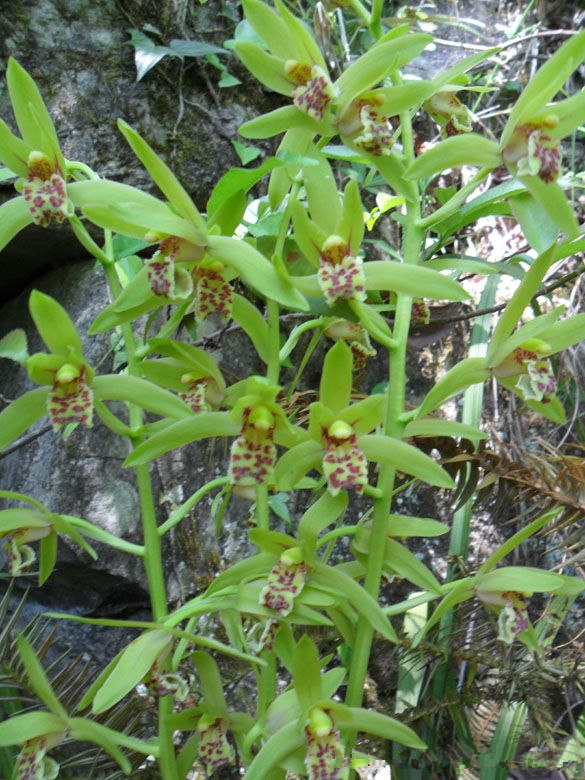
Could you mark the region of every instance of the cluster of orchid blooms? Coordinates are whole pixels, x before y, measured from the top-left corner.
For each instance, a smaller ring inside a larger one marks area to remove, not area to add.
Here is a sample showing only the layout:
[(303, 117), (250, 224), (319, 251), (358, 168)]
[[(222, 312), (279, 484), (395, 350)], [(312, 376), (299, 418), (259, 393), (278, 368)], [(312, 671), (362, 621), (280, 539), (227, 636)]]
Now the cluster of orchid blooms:
[[(330, 307), (332, 316), (321, 320), (324, 333), (337, 342), (327, 353), (318, 401), (311, 405), (308, 429), (290, 422), (281, 404), (281, 387), (255, 376), (228, 388), (213, 359), (199, 348), (162, 338), (151, 339), (141, 365), (142, 380), (162, 387), (145, 408), (165, 416), (161, 409), (172, 409), (172, 427), (183, 439), (196, 418), (219, 422), (216, 435), (233, 436), (227, 473), (233, 492), (253, 500), (259, 488), (296, 484), (313, 469), (320, 473), (330, 501), (349, 491), (363, 493), (368, 487), (368, 461), (387, 462), (435, 485), (451, 484), (441, 468), (409, 444), (375, 433), (386, 413), (384, 395), (353, 402), (352, 387), (367, 358), (376, 354), (370, 340), (392, 346), (392, 333), (383, 317), (368, 306), (369, 293), (403, 292), (415, 298), (411, 322), (427, 324), (431, 315), (425, 297), (463, 299), (467, 296), (457, 283), (427, 268), (405, 268), (390, 262), (365, 262), (360, 254), (364, 230), (363, 210), (355, 181), (331, 200), (331, 215), (326, 220), (307, 189), (309, 212), (299, 202), (290, 205), (296, 243), (316, 274), (294, 278), (261, 255), (250, 242), (231, 238), (235, 225), (220, 209), (209, 210), (205, 221), (175, 177), (136, 132), (122, 122), (119, 127), (166, 197), (168, 204), (123, 184), (86, 177), (78, 165), (64, 160), (53, 125), (31, 78), (15, 61), (10, 62), (7, 76), (21, 138), (0, 122), (0, 159), (17, 177), (20, 196), (0, 207), (4, 244), (30, 222), (43, 227), (68, 220), (86, 246), (94, 246), (77, 215), (78, 211), (98, 225), (157, 246), (142, 270), (94, 323), (94, 332), (114, 327), (170, 302), (200, 322), (213, 315), (229, 321), (243, 304), (231, 282), (236, 278), (291, 309), (307, 310), (311, 299)], [(466, 87), (465, 65), (431, 81), (412, 81), (377, 86), (425, 48), (431, 37), (399, 28), (384, 36), (334, 82), (314, 38), (279, 0), (275, 11), (257, 0), (244, 0), (245, 14), (263, 43), (238, 42), (237, 56), (266, 86), (292, 99), (291, 104), (243, 125), (242, 136), (256, 138), (286, 132), (281, 147), (300, 155), (317, 152), (312, 139), (339, 136), (343, 143), (403, 187), (399, 191), (412, 198), (408, 172), (398, 150), (401, 112), (424, 108), (437, 123), (447, 149), (457, 149), (460, 137), (471, 134), (473, 117), (455, 93)], [(140, 401), (141, 384), (112, 389), (115, 384), (97, 376), (83, 355), (81, 340), (65, 311), (53, 300), (36, 291), (31, 297), (31, 314), (49, 350), (24, 360), (30, 378), (45, 389), (36, 392), (25, 427), (47, 412), (53, 429), (67, 434), (77, 425), (92, 426), (94, 410), (105, 400)], [(492, 169), (504, 163), (541, 201), (560, 176), (561, 141), (581, 120), (582, 97), (547, 106), (534, 98), (513, 113), (500, 143), (482, 147)], [(474, 363), (475, 382), (492, 375), (533, 405), (557, 404), (555, 380), (549, 357), (570, 343), (560, 322), (522, 341), (512, 335), (494, 354)], [(289, 536), (267, 565), (256, 602), (265, 623), (258, 652), (272, 652), (308, 582), (320, 587), (314, 547)], [(298, 716), (305, 753), (304, 766), (310, 780), (345, 780), (349, 769), (339, 723), (349, 716), (324, 694), (308, 704)], [(459, 600), (475, 595), (498, 608), (499, 637), (508, 642), (531, 631), (521, 589), (505, 588), (506, 578), (491, 582), (488, 575), (457, 590)], [(235, 758), (226, 733), (242, 725), (220, 701), (216, 708), (197, 710), (199, 757), (210, 774)], [(64, 522), (41, 516), (38, 522), (1, 528), (11, 574), (18, 575), (30, 569), (36, 555), (28, 543), (58, 532), (75, 534)], [(65, 738), (62, 732), (27, 740), (17, 762), (20, 780), (56, 778), (59, 769), (45, 752)], [(157, 671), (172, 644), (172, 637), (153, 661), (145, 678), (152, 694), (186, 701), (189, 685), (181, 676)], [(128, 462), (140, 463), (175, 447), (163, 428), (137, 447)], [(414, 163), (423, 168), (440, 157), (441, 144)], [(438, 385), (436, 402), (418, 410), (427, 414), (448, 396)], [(354, 320), (334, 315), (340, 303)], [(321, 172), (329, 170), (329, 162), (320, 157)], [(296, 166), (301, 179), (306, 173), (301, 162)], [(277, 167), (271, 185), (282, 174)], [(278, 446), (287, 449), (279, 460)]]

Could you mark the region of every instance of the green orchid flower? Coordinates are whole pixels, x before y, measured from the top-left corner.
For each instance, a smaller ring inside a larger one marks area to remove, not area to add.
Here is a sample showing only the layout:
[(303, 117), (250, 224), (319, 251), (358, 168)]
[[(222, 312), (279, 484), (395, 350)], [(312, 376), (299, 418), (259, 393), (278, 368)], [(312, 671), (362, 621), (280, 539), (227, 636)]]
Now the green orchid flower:
[(320, 400), (310, 405), (309, 426), (303, 437), (304, 441), (291, 447), (280, 459), (275, 468), (274, 481), (278, 490), (291, 490), (312, 468), (321, 471), (325, 477), (328, 491), (335, 497), (340, 491), (354, 490), (360, 494), (368, 487), (367, 461), (390, 463), (396, 468), (437, 486), (453, 487), (451, 479), (437, 463), (414, 447), (400, 440), (370, 432), (382, 423), (385, 412), (385, 403), (383, 395), (374, 395), (355, 403), (350, 403), (352, 383), (352, 354), (350, 348), (341, 340), (328, 351), (324, 363), (320, 387)]
[(247, 770), (252, 776), (271, 777), (278, 766), (313, 780), (345, 780), (349, 775), (350, 763), (341, 734), (347, 730), (363, 732), (418, 749), (423, 750), (427, 747), (413, 730), (391, 717), (357, 707), (348, 707), (334, 700), (335, 692), (344, 681), (345, 669), (335, 667), (322, 674), (317, 648), (306, 634), (296, 644), (290, 632), (285, 641), (277, 642), (276, 653), (292, 675), (292, 686), (273, 701), (266, 711), (264, 741)]
[(165, 356), (154, 360), (143, 360), (140, 365), (141, 374), (154, 383), (178, 393), (180, 398), (195, 412), (206, 411), (219, 408), (223, 403), (226, 393), (225, 381), (215, 361), (203, 350), (188, 344), (156, 337), (148, 342), (148, 350)]
[(449, 167), (456, 167), (466, 164), (491, 169), (504, 165), (520, 180), (532, 197), (549, 215), (556, 225), (571, 238), (579, 232), (576, 217), (557, 181), (560, 177), (562, 152), (560, 144), (561, 139), (569, 135), (585, 121), (585, 89), (569, 98), (552, 103), (548, 103), (557, 94), (571, 74), (585, 58), (585, 32), (581, 32), (568, 40), (537, 72), (515, 103), (498, 143), (473, 133), (449, 138), (421, 155), (406, 171), (406, 178), (415, 179), (432, 176)]
[(356, 146), (375, 155), (388, 154), (394, 139), (388, 119), (388, 111), (393, 115), (401, 111), (404, 99), (411, 106), (429, 94), (429, 87), (417, 88), (411, 92), (406, 88), (372, 91), (373, 87), (391, 73), (418, 55), (433, 38), (424, 34), (409, 34), (403, 26), (387, 34), (346, 70), (336, 81), (332, 81), (319, 46), (302, 22), (292, 15), (281, 0), (276, 1), (276, 11), (258, 0), (245, 0), (244, 9), (246, 17), (269, 51), (258, 44), (250, 42), (237, 42), (234, 49), (246, 67), (265, 85), (277, 92), (291, 98), (293, 103), (243, 125), (239, 132), (247, 138), (265, 137), (296, 128), (302, 128), (327, 137), (339, 134), (352, 139)]
[[(524, 324), (512, 333), (508, 333), (509, 319), (503, 316), (494, 333), (485, 358), (467, 358), (445, 374), (428, 394), (414, 416), (421, 417), (436, 409), (446, 400), (474, 384), (484, 381), (493, 375), (499, 383), (519, 396), (529, 407), (556, 423), (564, 423), (566, 418), (561, 404), (556, 395), (556, 382), (549, 358), (554, 355), (585, 339), (585, 313), (558, 321), (565, 308), (561, 306)], [(522, 295), (524, 291), (520, 287), (515, 295)]]
[(7, 70), (8, 89), (16, 121), (22, 137), (14, 135), (4, 121), (0, 120), (0, 161), (19, 177), (15, 186), (22, 195), (7, 202), (0, 207), (0, 249), (14, 236), (30, 223), (45, 227), (54, 222), (60, 223), (72, 216), (75, 210), (68, 196), (66, 181), (68, 177), (66, 162), (60, 149), (55, 128), (36, 85), (26, 70), (10, 57)]

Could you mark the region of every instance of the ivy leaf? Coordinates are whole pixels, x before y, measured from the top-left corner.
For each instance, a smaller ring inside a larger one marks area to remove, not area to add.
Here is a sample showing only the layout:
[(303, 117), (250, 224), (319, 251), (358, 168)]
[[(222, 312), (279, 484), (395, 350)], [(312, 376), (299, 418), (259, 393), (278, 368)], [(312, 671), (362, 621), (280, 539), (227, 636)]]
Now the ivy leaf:
[(248, 146), (236, 140), (232, 140), (232, 144), (243, 165), (247, 164), (258, 158), (261, 154), (262, 150), (255, 146)]
[(185, 39), (174, 39), (170, 41), (169, 47), (172, 53), (180, 57), (201, 57), (213, 54), (226, 54), (227, 52), (221, 47), (215, 46), (201, 41)]
[(135, 63), (137, 72), (136, 81), (140, 81), (146, 74), (166, 56), (175, 56), (175, 53), (169, 47), (156, 45), (150, 38), (138, 29), (133, 28), (128, 31), (131, 35), (130, 44), (135, 48)]

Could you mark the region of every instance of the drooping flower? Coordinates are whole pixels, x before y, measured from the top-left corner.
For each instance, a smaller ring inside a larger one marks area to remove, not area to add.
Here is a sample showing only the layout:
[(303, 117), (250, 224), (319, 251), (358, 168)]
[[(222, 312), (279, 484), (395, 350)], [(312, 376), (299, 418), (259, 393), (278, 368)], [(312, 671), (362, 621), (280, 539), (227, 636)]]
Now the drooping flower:
[(22, 187), (22, 194), (29, 207), (33, 222), (42, 227), (46, 227), (52, 222), (60, 223), (73, 216), (74, 208), (68, 198), (63, 172), (40, 151), (31, 151), (28, 158), (28, 176)]
[(244, 408), (243, 413), (242, 432), (232, 444), (228, 474), (232, 485), (247, 494), (250, 488), (265, 484), (272, 473), (276, 458), (276, 447), (273, 440), (274, 436), (275, 418), (272, 412), (263, 404), (258, 404), (254, 407)]
[(302, 551), (298, 546), (286, 550), (282, 553), (279, 560), (270, 571), (267, 582), (260, 594), (259, 600), (262, 605), (278, 612), (283, 616), (289, 615), (294, 606), (294, 600), (301, 592), (305, 583), (307, 568), (303, 558)]
[[(205, 250), (202, 246), (197, 245), (177, 236), (169, 235), (164, 235), (150, 231), (145, 236), (146, 240), (159, 241), (159, 248), (146, 262), (149, 283), (153, 294), (172, 299), (177, 298), (186, 299), (193, 293), (193, 281), (190, 273), (189, 266), (202, 257)], [(187, 268), (180, 266), (187, 263)]]
[(269, 619), (266, 623), (259, 641), (259, 651), (265, 650), (270, 651), (274, 648), (273, 647), (280, 625), (277, 620)]
[(514, 386), (524, 400), (535, 400), (546, 404), (551, 402), (556, 392), (556, 381), (550, 361), (547, 356), (550, 352), (550, 348), (547, 343), (539, 339), (530, 339), (507, 356), (505, 360), (494, 368), (494, 375), (499, 378), (516, 378)]
[(434, 94), (427, 100), (423, 103), (423, 107), (441, 128), (442, 137), (445, 138), (469, 132), (472, 130), (472, 117), (470, 111), (459, 99), (453, 92), (443, 91)]
[(348, 343), (352, 352), (353, 360), (353, 370), (355, 374), (359, 374), (365, 370), (367, 358), (377, 355), (376, 350), (372, 347), (369, 334), (361, 324), (348, 321), (349, 320), (337, 319), (325, 329), (325, 335), (335, 340), (342, 339)]
[(530, 627), (525, 604), (515, 593), (503, 594), (509, 597), (507, 602), (500, 612), (498, 619), (498, 639), (508, 644), (512, 644), (518, 635)]
[(189, 682), (181, 675), (177, 673), (165, 673), (161, 674), (158, 672), (159, 662), (154, 663), (148, 683), (148, 690), (154, 696), (160, 697), (171, 696), (177, 701), (182, 702), (186, 700), (189, 694)]
[(223, 766), (232, 764), (235, 760), (234, 751), (227, 739), (227, 722), (225, 718), (211, 716), (204, 714), (200, 719), (197, 727), (199, 734), (199, 758), (204, 762), (208, 776)]
[(54, 780), (58, 777), (59, 771), (59, 764), (53, 759), (46, 755), (47, 751), (62, 741), (62, 735), (45, 735), (38, 738), (26, 741), (23, 745), (22, 749), (18, 757), (16, 767), (16, 774), (17, 780)]
[(552, 183), (559, 178), (561, 171), (561, 159), (562, 155), (559, 140), (549, 135), (557, 126), (560, 120), (554, 115), (550, 115), (542, 120), (527, 123), (516, 126), (507, 144), (502, 150), (502, 156), (506, 164), (519, 176), (537, 176), (546, 183)]
[(390, 121), (390, 117), (381, 108), (384, 102), (383, 97), (374, 91), (352, 101), (342, 114), (337, 125), (340, 134), (351, 141), (353, 145), (362, 151), (377, 157), (390, 155), (394, 141), (394, 130)]
[(78, 367), (70, 363), (65, 363), (55, 372), (52, 386), (47, 403), (49, 417), (53, 430), (58, 431), (67, 425), (74, 423), (84, 424), (87, 428), (92, 427), (93, 413), (93, 394), (86, 377), (87, 372), (85, 366)]
[(338, 299), (351, 299), (362, 301), (366, 300), (365, 279), (361, 259), (351, 254), (349, 244), (337, 235), (330, 235), (321, 248), (320, 259), (320, 264), (317, 276), (319, 285), (328, 304), (333, 305)]
[(411, 318), (411, 323), (413, 326), (422, 325), (428, 325), (430, 321), (430, 309), (427, 303), (422, 298), (413, 299)]
[(205, 378), (193, 379), (190, 374), (186, 374), (181, 377), (181, 381), (186, 385), (186, 390), (179, 393), (179, 397), (195, 412), (206, 411), (212, 409), (206, 399), (206, 383)]
[(357, 437), (350, 425), (342, 420), (336, 420), (328, 428), (322, 427), (322, 434), (326, 449), (323, 459), (323, 472), (326, 478), (329, 492), (334, 496), (342, 490), (354, 490), (359, 493), (363, 492), (367, 482), (367, 461), (366, 457), (357, 444)]
[(345, 747), (340, 732), (336, 729), (332, 716), (319, 707), (313, 707), (310, 712), (308, 722), (305, 729), (307, 748), (305, 759), (305, 765), (309, 780), (345, 780), (349, 775), (349, 763), (345, 755)]
[(49, 535), (52, 530), (52, 525), (48, 522), (45, 524), (39, 523), (39, 525), (18, 528), (6, 533), (0, 533), (0, 538), (4, 540), (3, 545), (6, 556), (8, 570), (12, 576), (19, 576), (28, 571), (37, 558), (34, 549), (27, 543), (37, 541)]

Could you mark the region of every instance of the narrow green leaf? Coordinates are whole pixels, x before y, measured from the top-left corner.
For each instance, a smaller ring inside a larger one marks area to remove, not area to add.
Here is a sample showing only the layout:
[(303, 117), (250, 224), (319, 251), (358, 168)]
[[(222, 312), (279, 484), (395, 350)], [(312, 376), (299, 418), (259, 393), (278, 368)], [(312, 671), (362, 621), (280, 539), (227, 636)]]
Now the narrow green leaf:
[(468, 133), (448, 138), (424, 153), (404, 172), (407, 179), (419, 179), (433, 176), (449, 168), (454, 168), (468, 165), (491, 168), (499, 167), (502, 163), (501, 156), (497, 144), (475, 133)]
[(221, 678), (217, 664), (208, 652), (201, 651), (195, 651), (189, 655), (194, 662), (200, 682), (201, 690), (205, 699), (205, 704), (211, 708), (217, 714), (223, 713), (227, 714), (227, 705), (225, 700)]
[(397, 439), (382, 435), (372, 434), (363, 436), (358, 439), (358, 445), (368, 459), (377, 462), (385, 463), (398, 470), (416, 477), (432, 485), (447, 488), (453, 488), (454, 484), (451, 478), (447, 473), (438, 463), (415, 447)]
[(50, 352), (65, 356), (69, 355), (71, 350), (79, 357), (83, 354), (81, 339), (74, 325), (66, 311), (58, 302), (49, 296), (37, 290), (32, 290), (29, 300), (29, 309), (34, 322), (39, 332)]
[(432, 82), (437, 86), (438, 90), (445, 85), (450, 83), (454, 83), (457, 78), (485, 60), (492, 57), (500, 51), (500, 47), (493, 47), (493, 48), (465, 57), (458, 61), (454, 66), (443, 72), (438, 74)]
[(263, 161), (261, 165), (253, 169), (243, 168), (232, 168), (221, 177), (212, 192), (207, 204), (207, 209), (208, 217), (211, 219), (224, 202), (236, 194), (240, 192), (246, 193), (259, 181), (268, 173), (282, 166), (282, 162), (272, 156)]
[(336, 233), (341, 219), (342, 209), (336, 181), (330, 163), (322, 154), (315, 150), (309, 157), (316, 161), (318, 165), (306, 165), (302, 167), (302, 172), (311, 218), (322, 231), (328, 236)]
[(53, 529), (48, 536), (41, 538), (39, 547), (40, 551), (40, 556), (38, 580), (39, 587), (43, 585), (49, 577), (53, 571), (56, 563), (58, 538), (56, 531)]
[(20, 196), (7, 201), (0, 206), (0, 251), (22, 230), (33, 221), (29, 208), (24, 198)]
[[(318, 44), (310, 32), (305, 23), (293, 15), (282, 0), (275, 0), (275, 4), (288, 31), (287, 39), (293, 41), (300, 55), (298, 58), (301, 62), (306, 62), (317, 65), (327, 72), (327, 66)], [(282, 40), (276, 49), (272, 49), (280, 54), (282, 50)]]
[(184, 420), (179, 421), (170, 425), (160, 432), (155, 434), (138, 446), (127, 458), (124, 465), (129, 466), (134, 466), (149, 462), (169, 451), (180, 447), (193, 441), (220, 436), (236, 436), (240, 431), (240, 425), (234, 422), (227, 412), (203, 412)]
[(390, 515), (388, 521), (388, 534), (392, 536), (403, 537), (411, 537), (416, 536), (427, 537), (433, 537), (445, 534), (449, 531), (449, 526), (433, 519), (399, 515)]
[(363, 615), (374, 629), (390, 642), (398, 643), (398, 638), (391, 624), (382, 611), (375, 599), (362, 587), (338, 567), (333, 567), (317, 561), (314, 565), (312, 581), (313, 585), (323, 587), (327, 590), (332, 591), (347, 599), (358, 612)]
[(537, 176), (521, 176), (520, 180), (526, 187), (534, 198), (560, 230), (564, 232), (569, 239), (574, 238), (580, 234), (579, 226), (573, 209), (566, 198), (562, 189), (558, 183), (545, 183)]
[(266, 741), (249, 766), (246, 773), (246, 780), (271, 780), (274, 776), (274, 771), (285, 758), (304, 744), (304, 735), (296, 721), (291, 721), (278, 730)]
[(297, 532), (297, 538), (305, 545), (307, 555), (315, 548), (317, 538), (322, 531), (344, 513), (348, 503), (348, 498), (346, 493), (342, 491), (334, 498), (329, 492), (325, 492), (322, 496), (305, 511), (299, 521)]
[(427, 744), (421, 740), (413, 730), (399, 721), (381, 713), (354, 707), (338, 707), (334, 708), (336, 725), (339, 729), (363, 732), (405, 745), (418, 750), (427, 750)]
[[(523, 592), (531, 594), (535, 592), (555, 592), (562, 588), (563, 584), (562, 576), (532, 567), (508, 566), (493, 570), (477, 578), (475, 585), (476, 589), (483, 592), (496, 591), (512, 591)], [(585, 581), (582, 586), (585, 588)]]
[[(210, 596), (221, 591), (226, 588), (247, 581), (266, 576), (276, 561), (274, 554), (270, 553), (262, 552), (258, 554), (234, 564), (217, 576), (206, 591), (206, 596)], [(189, 601), (181, 609), (183, 610), (188, 607)]]
[(546, 332), (546, 342), (551, 349), (551, 354), (557, 353), (578, 343), (585, 339), (585, 313), (581, 313), (572, 316), (551, 326)]
[(202, 376), (212, 376), (221, 388), (225, 387), (225, 382), (218, 366), (211, 356), (202, 349), (192, 345), (170, 339), (160, 338), (149, 339), (148, 344), (152, 351), (171, 357), (182, 363), (186, 367), (192, 368), (201, 373)]
[(557, 239), (559, 230), (546, 209), (527, 192), (523, 192), (508, 199), (513, 214), (520, 225), (526, 239), (532, 248), (541, 253), (550, 247)]
[(31, 149), (22, 139), (13, 134), (5, 122), (0, 119), (0, 162), (7, 166), (10, 171), (19, 176), (24, 177), (28, 176), (28, 159)]
[(317, 647), (305, 633), (300, 639), (293, 652), (293, 667), (292, 671), (293, 685), (300, 704), (302, 716), (306, 718), (311, 707), (315, 705), (322, 699), (323, 695), (321, 680), (321, 667)]
[(382, 393), (373, 395), (349, 405), (339, 415), (339, 419), (351, 424), (355, 433), (359, 436), (369, 433), (375, 428), (382, 424), (385, 414), (387, 399)]
[(18, 744), (41, 737), (47, 734), (54, 734), (67, 731), (67, 721), (54, 714), (42, 711), (35, 711), (14, 716), (3, 721), (0, 731), (0, 746), (6, 746)]
[(476, 441), (482, 439), (487, 439), (488, 435), (475, 427), (464, 423), (453, 421), (434, 418), (422, 418), (412, 421), (405, 427), (404, 436), (408, 438), (412, 436), (428, 437), (443, 436), (467, 438), (471, 441)]
[(141, 161), (153, 179), (167, 199), (185, 219), (191, 221), (204, 237), (206, 233), (205, 222), (188, 194), (170, 169), (139, 134), (122, 119), (118, 119), (118, 127), (137, 156)]
[(137, 685), (148, 672), (158, 657), (169, 645), (173, 636), (166, 631), (158, 629), (145, 632), (125, 648), (116, 665), (94, 697), (92, 710), (95, 714), (99, 714), (107, 710), (119, 701)]
[(438, 623), (451, 609), (458, 604), (471, 598), (474, 594), (473, 586), (474, 582), (473, 578), (468, 577), (461, 580), (454, 587), (441, 601), (425, 624), (423, 628), (417, 635), (412, 646), (414, 648), (418, 646), (420, 642), (432, 627)]
[(16, 529), (29, 527), (36, 528), (45, 528), (51, 524), (49, 517), (35, 509), (23, 508), (18, 507), (4, 510), (0, 510), (0, 535), (8, 534)]
[(254, 30), (271, 51), (275, 52), (283, 59), (290, 59), (297, 60), (301, 58), (302, 54), (295, 40), (289, 33), (287, 26), (281, 16), (272, 8), (259, 0), (243, 0), (242, 5), (246, 18)]
[(126, 374), (113, 374), (95, 377), (93, 387), (96, 398), (100, 400), (118, 400), (136, 404), (144, 409), (160, 415), (175, 418), (192, 417), (193, 413), (189, 407), (179, 398), (149, 381), (138, 377)]
[(34, 691), (39, 698), (55, 715), (64, 720), (68, 718), (67, 712), (53, 691), (42, 666), (35, 653), (34, 649), (21, 633), (17, 638), (17, 646), (21, 657), (30, 683)]
[(564, 100), (554, 104), (553, 112), (559, 121), (556, 127), (549, 130), (547, 128), (547, 134), (554, 139), (560, 139), (569, 135), (585, 122), (585, 88), (581, 91)]
[(458, 282), (432, 269), (425, 267), (406, 265), (391, 261), (371, 261), (364, 264), (367, 290), (390, 290), (418, 297), (463, 301), (468, 300), (470, 296)]
[(111, 756), (126, 774), (130, 774), (132, 770), (130, 762), (115, 743), (111, 737), (110, 730), (102, 725), (84, 718), (72, 718), (70, 724), (70, 733), (72, 738), (85, 742), (89, 741), (99, 745)]
[(417, 412), (416, 418), (422, 417), (441, 406), (449, 398), (461, 392), (471, 385), (484, 382), (490, 375), (485, 358), (467, 358), (456, 365), (445, 374), (427, 394)]
[(239, 323), (244, 331), (250, 338), (259, 357), (267, 365), (269, 361), (269, 350), (270, 338), (268, 325), (259, 310), (252, 303), (242, 296), (235, 294), (233, 300), (232, 315), (233, 319)]
[(528, 321), (519, 328), (494, 351), (489, 360), (489, 366), (494, 367), (498, 366), (509, 355), (517, 348), (530, 339), (538, 337), (544, 339), (548, 345), (548, 332), (565, 309), (565, 306), (559, 306), (545, 314)]
[(29, 146), (31, 150), (40, 151), (52, 160), (61, 171), (65, 171), (65, 162), (61, 152), (55, 128), (37, 86), (27, 71), (14, 59), (10, 56), (6, 73), (7, 82), (15, 118), (23, 139)]
[(238, 128), (238, 134), (247, 139), (258, 139), (267, 138), (287, 131), (291, 129), (303, 129), (314, 134), (325, 135), (331, 135), (333, 128), (324, 121), (317, 121), (293, 105), (287, 105), (260, 116), (245, 123)]
[(35, 422), (47, 414), (46, 405), (49, 392), (49, 388), (43, 387), (25, 393), (15, 400), (0, 413), (0, 452), (24, 433)]
[(90, 706), (96, 694), (116, 666), (124, 650), (121, 650), (107, 665), (97, 677), (85, 692), (83, 696), (76, 707), (76, 711), (81, 711)]
[(571, 74), (585, 58), (585, 30), (565, 42), (549, 60), (540, 68), (519, 97), (514, 106), (502, 134), (501, 143), (502, 148), (506, 146), (516, 126), (533, 118), (538, 114), (544, 113), (546, 104), (551, 100), (560, 89)]
[(293, 85), (286, 77), (283, 60), (265, 51), (256, 43), (247, 41), (240, 41), (235, 44), (234, 51), (247, 69), (263, 84), (278, 93), (288, 97), (292, 97)]
[(343, 409), (349, 405), (352, 387), (352, 367), (353, 361), (351, 349), (344, 341), (340, 340), (327, 352), (324, 362), (321, 377), (319, 392), (320, 401), (336, 415)]
[(9, 359), (22, 365), (24, 365), (28, 356), (27, 340), (25, 331), (21, 329), (15, 329), (6, 334), (0, 341), (0, 358)]

